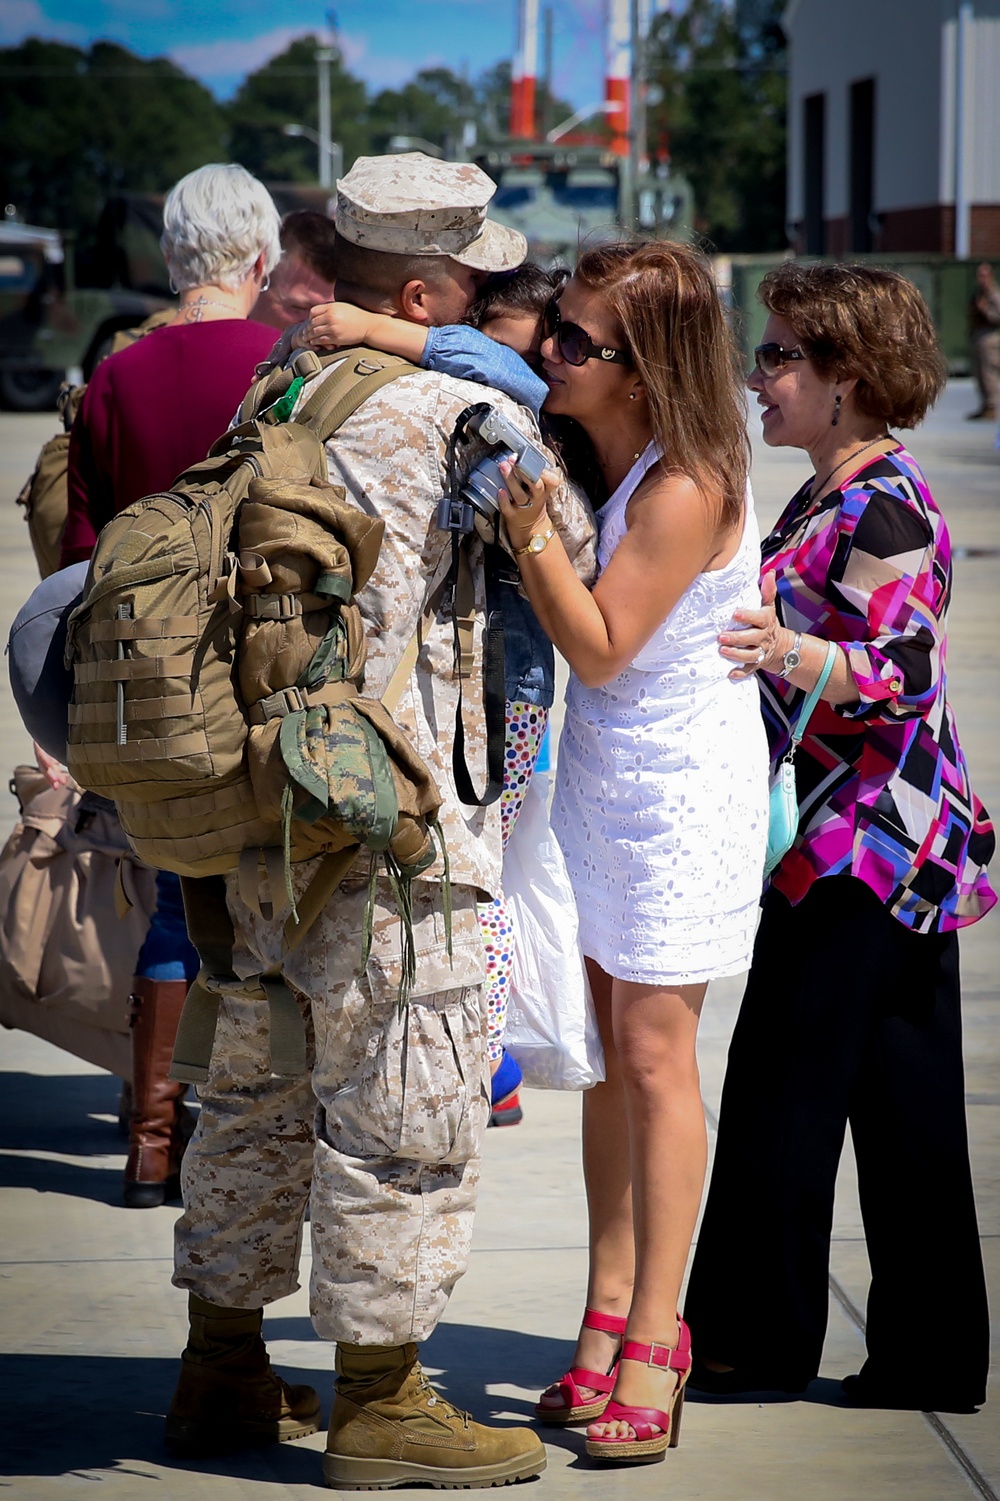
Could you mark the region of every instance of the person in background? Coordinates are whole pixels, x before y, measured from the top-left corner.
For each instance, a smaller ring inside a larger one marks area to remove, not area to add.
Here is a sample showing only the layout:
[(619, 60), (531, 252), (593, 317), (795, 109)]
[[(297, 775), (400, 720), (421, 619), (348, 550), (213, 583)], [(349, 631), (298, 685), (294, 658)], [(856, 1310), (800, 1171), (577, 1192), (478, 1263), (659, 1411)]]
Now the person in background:
[[(168, 488), (177, 475), (201, 458), (229, 423), (274, 339), (272, 329), (246, 320), (279, 257), (279, 220), (267, 189), (240, 166), (212, 164), (187, 175), (167, 195), (161, 244), (179, 300), (172, 320), (97, 366), (71, 432), (68, 467), (69, 509), (60, 566), (89, 559), (99, 531), (112, 515), (144, 496)], [(123, 1199), (128, 1207), (144, 1208), (158, 1205), (179, 1193), (179, 1166), (190, 1124), (182, 1104), (186, 1087), (168, 1078), (175, 1033), (187, 989), (198, 968), (198, 958), (187, 937), (178, 877), (160, 871), (157, 877), (157, 907), (138, 962), (131, 1003), (133, 1070), (133, 1103)]]
[(980, 407), (968, 415), (968, 420), (996, 420), (1000, 406), (1000, 287), (996, 282), (992, 266), (986, 261), (977, 266), (975, 290), (969, 305), (970, 341), (972, 372), (978, 385), (980, 396)]
[(748, 386), (758, 395), (766, 444), (807, 450), (815, 475), (796, 493), (763, 546), (764, 605), (719, 638), (737, 679), (758, 673), (773, 761), (783, 756), (802, 703), (836, 642), (837, 660), (795, 758), (800, 830), (766, 890), (752, 965), (729, 1055), (713, 1174), (685, 1304), (699, 1353), (692, 1384), (719, 1394), (765, 1389), (799, 1392), (817, 1375), (828, 1318), (828, 1274), (835, 1187), (846, 1126), (850, 1121), (871, 1276), (866, 1325), (867, 1360), (860, 1374), (844, 1380), (845, 1396), (860, 1406), (966, 1411), (984, 1401), (989, 1355), (988, 1311), (967, 1140), (962, 1053), (958, 930), (983, 918), (997, 900), (985, 872), (995, 844), (991, 823), (973, 793), (947, 695), (946, 640), (952, 576), (948, 530), (919, 465), (888, 428), (916, 426), (945, 384), (945, 366), (926, 304), (910, 281), (880, 267), (786, 263), (767, 273), (759, 293), (769, 315)]
[(251, 314), (253, 320), (281, 330), (307, 319), (314, 304), (331, 302), (335, 294), (335, 230), (333, 221), (324, 215), (310, 210), (295, 210), (286, 215), (280, 225), (281, 257), (271, 276), (270, 287), (262, 292)]

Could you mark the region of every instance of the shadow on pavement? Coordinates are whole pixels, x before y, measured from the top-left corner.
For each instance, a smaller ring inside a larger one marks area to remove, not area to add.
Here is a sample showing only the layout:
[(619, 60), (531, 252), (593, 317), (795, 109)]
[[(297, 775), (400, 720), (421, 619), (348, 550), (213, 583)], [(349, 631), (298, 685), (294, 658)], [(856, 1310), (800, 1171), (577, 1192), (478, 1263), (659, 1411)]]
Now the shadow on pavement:
[[(2, 1110), (0, 1114), (0, 1188), (20, 1188), (90, 1200), (111, 1206), (120, 1206), (127, 1144), (118, 1129), (117, 1114), (121, 1082), (110, 1074), (44, 1075), (14, 1071), (2, 1073)], [(59, 1154), (75, 1158), (114, 1158), (96, 1167), (58, 1159)]]
[[(3, 1107), (0, 1113), (0, 1149), (70, 1153), (75, 1156), (100, 1156), (125, 1150), (123, 1140), (116, 1128), (120, 1081), (108, 1074), (43, 1075), (18, 1072), (4, 1072), (2, 1095)], [(112, 1120), (101, 1120), (98, 1116), (111, 1116)]]
[[(533, 1414), (535, 1400), (491, 1393), (486, 1387), (510, 1385), (540, 1392), (566, 1369), (573, 1352), (573, 1342), (508, 1329), (443, 1322), (421, 1348), (421, 1361), (442, 1393), (481, 1422), (501, 1421), (514, 1411), (518, 1425)], [(314, 1341), (315, 1336), (309, 1319), (297, 1317), (267, 1317), (264, 1328), (264, 1340)], [(273, 1361), (284, 1376), (280, 1354)]]
[(801, 1395), (774, 1391), (748, 1392), (724, 1396), (713, 1395), (689, 1388), (687, 1401), (721, 1406), (736, 1405), (782, 1405), (799, 1402), (828, 1406), (845, 1407), (850, 1405), (844, 1397), (839, 1379), (817, 1377)]
[[(176, 1471), (254, 1479), (277, 1474), (285, 1484), (318, 1484), (319, 1457), (310, 1450), (289, 1444), (194, 1461), (178, 1460), (162, 1445), (163, 1420), (177, 1378), (178, 1362), (174, 1359), (95, 1357), (61, 1355), (0, 1355), (0, 1384), (4, 1390), (5, 1428), (0, 1473), (11, 1476), (55, 1476), (90, 1471), (128, 1472), (131, 1463), (153, 1464)], [(283, 1368), (283, 1374), (292, 1382), (306, 1382), (319, 1389), (326, 1419), (332, 1397), (332, 1373)]]
[[(251, 1479), (274, 1478), (286, 1484), (317, 1484), (319, 1477), (318, 1455), (310, 1448), (285, 1445), (196, 1460), (179, 1460), (162, 1445), (163, 1420), (177, 1376), (176, 1359), (31, 1354), (0, 1356), (0, 1384), (5, 1392), (5, 1435), (0, 1473), (6, 1476), (90, 1476), (90, 1472), (123, 1473), (135, 1465), (151, 1465), (173, 1471)], [(570, 1343), (515, 1331), (443, 1323), (423, 1348), (427, 1367), (443, 1373), (434, 1382), (456, 1403), (484, 1422), (513, 1421), (520, 1424), (529, 1420), (533, 1401), (489, 1394), (485, 1386), (505, 1383), (540, 1389), (569, 1360)], [(299, 1369), (279, 1359), (275, 1362), (285, 1380), (310, 1383), (319, 1390), (326, 1420), (333, 1393), (333, 1370)], [(573, 1468), (587, 1466), (584, 1431), (550, 1428), (542, 1433), (546, 1443), (574, 1454)], [(268, 1320), (266, 1332), (271, 1339), (309, 1339), (312, 1329), (305, 1319)], [(841, 1406), (839, 1383), (820, 1379), (801, 1400)], [(759, 1403), (767, 1394), (750, 1394), (734, 1400)], [(719, 1401), (692, 1393), (697, 1400)]]
[[(108, 1074), (45, 1075), (14, 1071), (3, 1073), (3, 1107), (0, 1113), (0, 1188), (18, 1188), (85, 1199), (112, 1206), (120, 1204), (126, 1145), (116, 1126), (120, 1081)], [(58, 1154), (79, 1158), (116, 1158), (113, 1163), (102, 1162), (100, 1166), (58, 1160)]]
[(92, 1201), (112, 1207), (121, 1206), (123, 1173), (125, 1158), (123, 1154), (119, 1163), (100, 1168), (35, 1157), (0, 1154), (0, 1188), (28, 1189), (43, 1194), (55, 1194)]

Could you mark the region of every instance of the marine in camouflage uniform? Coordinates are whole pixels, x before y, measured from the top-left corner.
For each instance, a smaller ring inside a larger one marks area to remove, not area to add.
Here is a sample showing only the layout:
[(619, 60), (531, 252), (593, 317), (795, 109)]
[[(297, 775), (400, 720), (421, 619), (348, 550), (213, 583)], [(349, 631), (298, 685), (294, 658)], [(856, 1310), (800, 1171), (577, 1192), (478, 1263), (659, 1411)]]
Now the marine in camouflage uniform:
[[(175, 1283), (194, 1294), (193, 1306), (250, 1311), (296, 1290), (304, 1212), (309, 1202), (313, 1255), (311, 1310), (317, 1333), (346, 1347), (409, 1351), (432, 1332), (466, 1266), (490, 1095), (485, 1040), (484, 955), (475, 902), (500, 891), (502, 853), (499, 803), (476, 809), (459, 803), (451, 770), (458, 694), (451, 609), (440, 606), (394, 714), (439, 782), (453, 896), (453, 959), (446, 956), (440, 861), (413, 883), (416, 978), (406, 1010), (399, 1014), (400, 923), (392, 897), (379, 883), (371, 959), (360, 970), (367, 877), (352, 874), (283, 969), (307, 1020), (312, 1073), (299, 1080), (269, 1076), (267, 1008), (234, 997), (222, 1003), (210, 1077), (201, 1089), (202, 1117), (183, 1164), (184, 1213), (177, 1226)], [(466, 407), (489, 399), (538, 443), (535, 418), (501, 393), (438, 373), (405, 374), (369, 398), (327, 444), (329, 476), (360, 508), (384, 519), (386, 529), (376, 573), (357, 597), (368, 637), (367, 694), (381, 695), (451, 561), (451, 536), (436, 526), (437, 503), (448, 487), (446, 455), (457, 420)], [(338, 232), (372, 248), (448, 255), (455, 236), (482, 222), (492, 185), (474, 168), (413, 156), (361, 160), (339, 188)], [(486, 601), (482, 543), (475, 538), (470, 555), (476, 600), (475, 669), (464, 685), (467, 760), (475, 783), (486, 785), (486, 743), (482, 697), (482, 651)], [(228, 878), (228, 904), (236, 935), (235, 972), (256, 975), (279, 959), (285, 909), (266, 921), (241, 900), (236, 878)], [(586, 503), (566, 484), (555, 505), (566, 547), (585, 577), (594, 570), (594, 528)], [(519, 1453), (487, 1456), (516, 1475), (538, 1473), (540, 1446), (523, 1436)], [(484, 267), (519, 263), (524, 249), (488, 228)], [(466, 1445), (464, 1484), (487, 1484)], [(339, 1456), (329, 1483), (351, 1485), (350, 1462)], [(293, 870), (297, 894), (310, 882), (315, 861)], [(341, 1387), (357, 1376), (340, 1363)], [(412, 1478), (435, 1478), (424, 1463)]]

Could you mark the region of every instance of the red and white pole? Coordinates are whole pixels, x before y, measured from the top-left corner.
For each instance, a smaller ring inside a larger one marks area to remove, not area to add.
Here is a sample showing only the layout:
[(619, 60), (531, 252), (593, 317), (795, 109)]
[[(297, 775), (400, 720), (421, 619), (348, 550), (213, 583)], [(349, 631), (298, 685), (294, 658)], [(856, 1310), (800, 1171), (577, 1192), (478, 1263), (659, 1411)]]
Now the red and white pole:
[(631, 27), (630, 0), (606, 0), (606, 61), (605, 100), (607, 107), (607, 118), (612, 134), (611, 149), (620, 157), (627, 157), (629, 152), (631, 53)]
[(517, 48), (512, 69), (510, 132), (514, 138), (533, 139), (535, 134), (536, 89), (538, 54), (539, 0), (518, 0), (518, 33)]

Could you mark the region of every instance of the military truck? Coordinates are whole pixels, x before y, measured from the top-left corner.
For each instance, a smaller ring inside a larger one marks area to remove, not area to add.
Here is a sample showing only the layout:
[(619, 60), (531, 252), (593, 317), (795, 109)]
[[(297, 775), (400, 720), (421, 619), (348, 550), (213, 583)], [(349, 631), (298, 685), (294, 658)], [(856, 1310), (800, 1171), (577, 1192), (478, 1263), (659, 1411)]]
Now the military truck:
[(71, 254), (67, 256), (63, 238), (56, 230), (0, 219), (0, 402), (17, 412), (53, 409), (60, 385), (67, 377), (86, 380), (100, 357), (107, 352), (116, 331), (137, 325), (154, 312), (169, 305), (168, 286), (141, 287), (116, 279), (106, 287), (79, 288), (74, 285)]
[(689, 185), (682, 178), (646, 174), (639, 185), (634, 209), (625, 202), (626, 190), (621, 158), (604, 146), (507, 141), (483, 147), (474, 160), (498, 185), (489, 209), (490, 217), (523, 232), (528, 240), (529, 257), (544, 264), (574, 264), (581, 248), (618, 238), (623, 226), (638, 222), (641, 233), (686, 238), (690, 235), (691, 197)]

